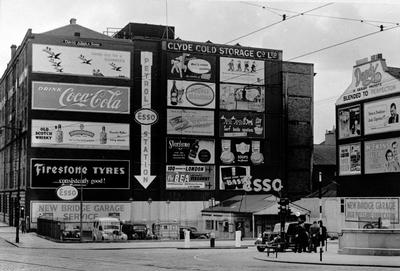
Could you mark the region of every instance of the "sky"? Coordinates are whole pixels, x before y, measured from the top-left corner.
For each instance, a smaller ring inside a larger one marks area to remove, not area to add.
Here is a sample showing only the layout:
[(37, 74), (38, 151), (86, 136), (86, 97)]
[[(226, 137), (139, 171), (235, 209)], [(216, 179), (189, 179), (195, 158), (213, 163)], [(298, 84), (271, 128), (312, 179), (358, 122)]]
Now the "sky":
[[(400, 2), (388, 0), (378, 1), (339, 1), (335, 2), (321, 1), (229, 1), (203, 0), (56, 0), (0, 0), (0, 75), (4, 72), (10, 59), (12, 44), (20, 45), (28, 29), (32, 29), (32, 33), (41, 33), (67, 25), (71, 18), (76, 18), (78, 24), (101, 33), (107, 30), (120, 29), (130, 22), (175, 26), (175, 36), (183, 40), (202, 42), (209, 40), (215, 43), (232, 45), (238, 43), (244, 46), (283, 50), (283, 60), (313, 64), (316, 75), (314, 79), (314, 144), (323, 142), (326, 130), (331, 130), (335, 124), (335, 102), (351, 83), (352, 69), (356, 60), (382, 53), (389, 67), (400, 67)], [(287, 20), (282, 20), (284, 13)], [(384, 31), (380, 31), (381, 24)]]

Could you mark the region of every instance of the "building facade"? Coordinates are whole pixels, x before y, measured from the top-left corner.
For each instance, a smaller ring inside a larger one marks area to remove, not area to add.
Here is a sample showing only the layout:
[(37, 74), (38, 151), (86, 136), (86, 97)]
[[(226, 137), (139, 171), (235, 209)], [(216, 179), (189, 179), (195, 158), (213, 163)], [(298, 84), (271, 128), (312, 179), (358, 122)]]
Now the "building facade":
[[(34, 34), (29, 29), (20, 47), (12, 47), (12, 56), (0, 83), (1, 118), (0, 123), (2, 128), (0, 161), (1, 175), (0, 210), (4, 220), (14, 226), (18, 193), (20, 197), (21, 215), (35, 229), (38, 216), (48, 216), (58, 220), (80, 221), (80, 202), (83, 202), (83, 221), (90, 221), (99, 216), (117, 215), (122, 220), (146, 222), (173, 220), (185, 225), (201, 219), (201, 210), (214, 203), (239, 194), (271, 193), (298, 196), (310, 192), (312, 140), (313, 65), (309, 64), (282, 62), (282, 51), (276, 50), (185, 41), (174, 38), (174, 27), (130, 23), (111, 37), (96, 32), (77, 24), (72, 18), (70, 24), (41, 34)], [(77, 189), (59, 189), (70, 185)]]

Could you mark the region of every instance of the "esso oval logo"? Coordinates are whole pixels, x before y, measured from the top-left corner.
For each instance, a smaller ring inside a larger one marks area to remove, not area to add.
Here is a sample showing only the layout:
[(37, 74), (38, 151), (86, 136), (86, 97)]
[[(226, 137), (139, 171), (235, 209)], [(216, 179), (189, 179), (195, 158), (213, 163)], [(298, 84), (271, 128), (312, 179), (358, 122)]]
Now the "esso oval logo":
[(65, 200), (71, 200), (75, 199), (78, 195), (78, 191), (74, 186), (66, 185), (67, 186), (62, 186), (57, 189), (57, 195), (60, 199)]
[(140, 124), (143, 125), (151, 125), (157, 122), (158, 120), (158, 114), (154, 110), (150, 109), (143, 108), (138, 110), (135, 113), (135, 121)]

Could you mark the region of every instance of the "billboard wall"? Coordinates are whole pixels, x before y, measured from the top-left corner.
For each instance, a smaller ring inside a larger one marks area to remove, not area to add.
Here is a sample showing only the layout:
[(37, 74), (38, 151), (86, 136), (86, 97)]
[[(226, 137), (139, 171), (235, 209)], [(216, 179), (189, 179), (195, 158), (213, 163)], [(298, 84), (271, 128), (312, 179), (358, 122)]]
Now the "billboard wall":
[(70, 111), (77, 111), (101, 113), (105, 113), (130, 114), (130, 92), (129, 87), (108, 86), (66, 83), (43, 82), (33, 81), (32, 84), (32, 109), (39, 110)]
[(400, 159), (399, 155), (398, 150), (400, 143), (400, 138), (388, 138), (390, 139), (385, 139), (365, 142), (365, 173), (368, 174), (376, 173), (393, 172), (400, 172)]
[(353, 144), (343, 145), (339, 146), (339, 174), (342, 175), (356, 175), (361, 174), (361, 144), (359, 143), (355, 143)]
[(31, 136), (31, 147), (61, 148), (97, 149), (112, 149), (129, 150), (129, 124), (121, 123), (80, 122), (49, 120), (38, 120), (32, 119)]
[(46, 73), (68, 75), (75, 75), (101, 77), (123, 79), (130, 79), (131, 57), (131, 53), (127, 51), (123, 51), (75, 47), (41, 44), (32, 44), (32, 73)]
[(373, 134), (387, 132), (396, 131), (400, 130), (400, 126), (398, 110), (400, 106), (400, 97), (392, 97), (394, 98), (384, 99), (364, 104), (364, 134)]

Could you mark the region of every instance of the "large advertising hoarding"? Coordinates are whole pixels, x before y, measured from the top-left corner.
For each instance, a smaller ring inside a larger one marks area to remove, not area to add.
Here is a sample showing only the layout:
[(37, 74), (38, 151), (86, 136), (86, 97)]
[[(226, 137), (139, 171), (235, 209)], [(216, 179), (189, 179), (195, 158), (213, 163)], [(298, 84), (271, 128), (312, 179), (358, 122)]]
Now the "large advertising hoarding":
[(214, 136), (214, 111), (197, 110), (175, 109), (167, 109), (167, 134), (186, 135)]
[(109, 50), (88, 48), (51, 45), (41, 44), (32, 44), (32, 73), (43, 73), (90, 76), (124, 79), (130, 79), (131, 56), (130, 52), (126, 51)]
[(400, 138), (391, 138), (389, 139), (385, 139), (365, 142), (365, 167), (365, 173), (368, 174), (390, 172), (400, 172), (400, 159), (399, 155), (398, 150), (400, 143)]
[(214, 140), (199, 139), (193, 138), (171, 138), (167, 137), (167, 164), (175, 165), (198, 164), (215, 164), (215, 144)]
[(49, 120), (38, 120), (32, 119), (31, 136), (31, 147), (63, 148), (96, 149), (114, 149), (129, 150), (129, 124), (119, 123), (80, 122)]
[(221, 111), (219, 114), (219, 135), (222, 137), (237, 137), (260, 138), (265, 138), (265, 118), (264, 114), (260, 113), (244, 112), (233, 112), (229, 111), (223, 112)]
[[(78, 201), (73, 202), (69, 201), (31, 201), (31, 223), (37, 223), (37, 218), (42, 216), (46, 217), (50, 217), (54, 220), (72, 222), (80, 222), (80, 202)], [(103, 217), (115, 216), (122, 220), (128, 221), (131, 220), (131, 202), (96, 202), (84, 201), (82, 207), (82, 220), (85, 222), (93, 222), (96, 218)]]
[(220, 83), (233, 83), (255, 85), (265, 85), (265, 78), (264, 74), (265, 72), (264, 61), (250, 59), (232, 58), (220, 57)]
[(211, 165), (189, 165), (191, 166), (183, 165), (166, 165), (166, 189), (169, 190), (215, 190), (215, 166)]
[(261, 141), (256, 140), (242, 139), (221, 139), (221, 155), (219, 156), (221, 164), (247, 164), (258, 165), (264, 163), (264, 156), (261, 152)]
[(345, 220), (351, 222), (355, 222), (363, 221), (365, 222), (370, 221), (377, 222), (379, 219), (383, 222), (388, 220), (390, 224), (399, 224), (399, 198), (345, 198)]
[(349, 138), (359, 136), (361, 135), (361, 122), (360, 107), (359, 105), (351, 107), (343, 108), (342, 108), (338, 110), (338, 115), (339, 135), (339, 139)]
[(361, 144), (359, 143), (355, 143), (353, 144), (343, 145), (339, 146), (339, 174), (342, 175), (356, 175), (361, 174)]
[(365, 134), (372, 134), (385, 132), (396, 131), (400, 130), (400, 126), (398, 110), (400, 106), (400, 97), (392, 97), (394, 98), (384, 99), (364, 104), (364, 127)]
[(83, 185), (87, 189), (129, 189), (129, 175), (130, 169), (128, 160), (95, 160), (67, 159), (33, 158), (31, 161), (31, 188), (56, 188), (65, 185)]
[(245, 182), (246, 182), (251, 179), (250, 166), (220, 166), (220, 190), (243, 190)]
[(197, 55), (186, 53), (167, 53), (167, 62), (170, 65), (167, 74), (168, 78), (175, 79), (181, 79), (198, 81), (199, 80), (204, 81), (215, 82), (216, 66), (216, 58), (212, 56), (204, 55)]
[(265, 112), (265, 86), (250, 86), (246, 85), (224, 84), (220, 84), (220, 109), (229, 110), (237, 110), (250, 111)]
[(70, 111), (78, 111), (102, 113), (107, 113), (130, 114), (130, 94), (129, 87), (108, 86), (80, 84), (64, 83), (42, 82), (32, 81), (32, 109), (41, 110)]
[(216, 92), (214, 83), (209, 83), (197, 82), (174, 80), (168, 80), (167, 93), (167, 105), (173, 107), (185, 107), (198, 108), (215, 109)]

